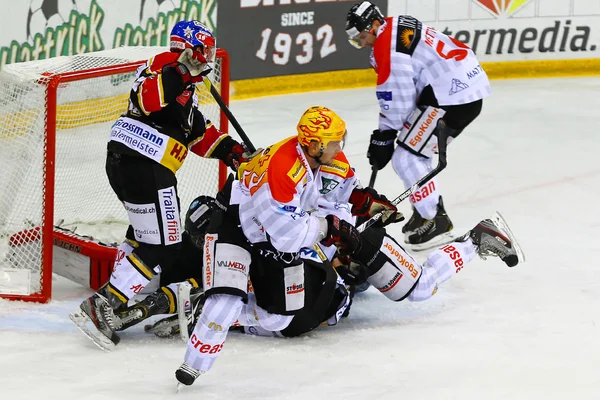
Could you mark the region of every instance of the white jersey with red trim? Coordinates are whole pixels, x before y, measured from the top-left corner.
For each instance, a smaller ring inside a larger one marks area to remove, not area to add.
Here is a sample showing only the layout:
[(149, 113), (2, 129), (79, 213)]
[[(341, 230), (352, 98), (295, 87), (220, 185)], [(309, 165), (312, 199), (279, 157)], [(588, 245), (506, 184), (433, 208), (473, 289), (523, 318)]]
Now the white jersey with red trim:
[(339, 153), (329, 165), (323, 165), (313, 172), (295, 135), (269, 147), (250, 161), (241, 173), (239, 181), (235, 181), (232, 189), (231, 204), (239, 204), (242, 229), (251, 243), (270, 241), (277, 250), (284, 252), (297, 252), (304, 247), (312, 247), (317, 240), (320, 224), (317, 217), (332, 214), (349, 221), (354, 222), (350, 212), (349, 198), (352, 191), (358, 184), (358, 179), (343, 152)]
[(431, 85), (440, 106), (464, 104), (484, 98), (491, 93), (489, 81), (485, 72), (479, 63), (474, 53), (467, 45), (428, 26), (410, 16), (387, 17), (383, 25), (378, 28), (376, 40), (370, 58), (371, 64), (377, 73), (377, 96), (380, 106), (379, 130), (401, 130), (409, 115), (414, 111), (419, 95), (426, 86)]

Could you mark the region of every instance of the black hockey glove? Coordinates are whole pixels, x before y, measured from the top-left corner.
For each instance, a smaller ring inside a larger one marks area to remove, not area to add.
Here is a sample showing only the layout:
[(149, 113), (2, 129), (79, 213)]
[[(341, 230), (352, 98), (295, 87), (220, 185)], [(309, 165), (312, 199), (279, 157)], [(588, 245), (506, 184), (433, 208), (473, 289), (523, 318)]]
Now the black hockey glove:
[(394, 142), (397, 136), (397, 130), (387, 130), (383, 131), (375, 130), (371, 136), (367, 155), (370, 164), (378, 170), (383, 169), (391, 159), (394, 149)]
[(333, 215), (328, 215), (324, 218), (327, 224), (327, 231), (324, 238), (320, 241), (323, 245), (328, 246), (335, 245), (337, 248), (339, 253), (344, 256), (351, 254), (360, 249), (361, 244), (360, 234), (356, 228), (352, 224)]
[(404, 220), (403, 214), (397, 210), (397, 207), (392, 204), (384, 195), (379, 193), (374, 189), (368, 187), (366, 188), (355, 188), (351, 194), (349, 201), (352, 205), (351, 213), (358, 218), (357, 225), (361, 224), (379, 212), (383, 212), (382, 217), (373, 225), (376, 227), (383, 227), (389, 224), (399, 222)]
[(347, 257), (338, 257), (334, 259), (340, 262), (334, 262), (333, 264), (336, 271), (346, 284), (353, 286), (357, 286), (362, 284), (367, 281), (370, 275), (370, 271), (367, 267), (357, 263), (353, 262)]

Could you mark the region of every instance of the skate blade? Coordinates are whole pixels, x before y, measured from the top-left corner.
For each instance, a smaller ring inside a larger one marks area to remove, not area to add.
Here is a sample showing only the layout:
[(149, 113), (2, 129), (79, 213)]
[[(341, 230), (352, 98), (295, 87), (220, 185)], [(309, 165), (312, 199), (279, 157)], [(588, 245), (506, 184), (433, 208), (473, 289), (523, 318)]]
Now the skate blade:
[(181, 340), (185, 343), (187, 343), (189, 339), (188, 328), (188, 318), (186, 314), (186, 304), (191, 307), (190, 299), (190, 295), (191, 287), (187, 284), (183, 283), (178, 285), (177, 311), (179, 326), (179, 333)]
[(492, 217), (492, 221), (498, 225), (506, 234), (509, 238), (514, 249), (516, 253), (520, 264), (525, 263), (526, 259), (525, 255), (513, 232), (509, 227), (507, 223), (500, 213), (496, 211)]
[[(106, 336), (96, 329), (91, 319), (83, 311), (79, 310), (73, 312), (69, 314), (69, 317), (82, 333), (90, 339), (97, 346), (101, 349), (108, 352), (113, 350), (116, 346), (115, 342), (106, 337)], [(89, 324), (94, 327), (93, 329), (98, 333), (94, 334), (88, 327)]]
[(165, 339), (170, 339), (179, 336), (179, 330), (174, 328), (179, 328), (178, 320), (170, 321), (167, 318), (158, 322), (153, 325), (145, 325), (143, 330), (147, 333), (151, 333), (160, 338)]
[(453, 232), (455, 231), (451, 231), (438, 236), (427, 242), (418, 244), (411, 245), (409, 244), (411, 250), (415, 252), (419, 252), (437, 248), (443, 245), (450, 243), (454, 241), (461, 236), (460, 234)]

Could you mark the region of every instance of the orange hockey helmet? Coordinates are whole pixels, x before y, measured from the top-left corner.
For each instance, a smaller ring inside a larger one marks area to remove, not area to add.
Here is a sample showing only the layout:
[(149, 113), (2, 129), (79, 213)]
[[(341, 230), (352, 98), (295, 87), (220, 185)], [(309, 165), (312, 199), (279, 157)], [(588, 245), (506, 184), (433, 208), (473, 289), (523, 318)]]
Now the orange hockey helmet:
[(340, 141), (343, 148), (347, 130), (345, 121), (331, 109), (321, 106), (314, 106), (307, 109), (301, 117), (297, 126), (298, 138), (299, 143), (303, 146), (308, 146), (312, 140), (320, 142), (322, 149), (326, 148), (330, 141)]

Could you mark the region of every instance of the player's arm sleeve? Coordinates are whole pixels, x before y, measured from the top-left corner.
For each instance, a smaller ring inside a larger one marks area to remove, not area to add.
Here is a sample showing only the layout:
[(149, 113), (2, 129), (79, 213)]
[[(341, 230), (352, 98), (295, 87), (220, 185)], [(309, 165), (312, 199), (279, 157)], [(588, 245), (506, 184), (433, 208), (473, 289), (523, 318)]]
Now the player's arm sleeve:
[(182, 78), (175, 68), (177, 60), (177, 53), (162, 53), (151, 59), (147, 62), (146, 67), (142, 72), (136, 81), (131, 91), (130, 96), (131, 101), (146, 115), (160, 110), (176, 99), (185, 89)]
[(389, 71), (389, 75), (385, 81), (378, 81), (377, 89), (377, 97), (380, 105), (379, 124), (379, 130), (401, 130), (404, 123), (415, 108), (417, 100), (417, 91), (416, 86), (413, 80), (413, 70), (412, 63), (409, 56), (401, 53), (397, 53), (392, 55), (393, 68)]
[(193, 110), (194, 116), (192, 130), (192, 136), (196, 138), (188, 144), (188, 149), (197, 155), (207, 158), (214, 158), (226, 161), (231, 152), (233, 147), (238, 143), (227, 134), (222, 132), (207, 119), (203, 116), (201, 112), (194, 107)]
[(270, 173), (269, 183), (260, 188), (254, 195), (254, 206), (259, 220), (267, 233), (272, 244), (277, 250), (284, 252), (297, 252), (304, 247), (311, 247), (316, 243), (320, 228), (320, 221), (315, 215), (311, 215), (308, 210), (304, 210), (300, 205), (300, 199), (301, 193), (297, 192), (297, 187), (293, 180), (288, 177), (285, 173)]
[(327, 215), (335, 215), (339, 218), (354, 224), (356, 219), (351, 212), (352, 205), (349, 203), (349, 199), (353, 190), (360, 185), (359, 179), (354, 170), (351, 168), (346, 178), (342, 181), (337, 189), (325, 195), (320, 196), (318, 201), (319, 207), (319, 216), (324, 217)]

